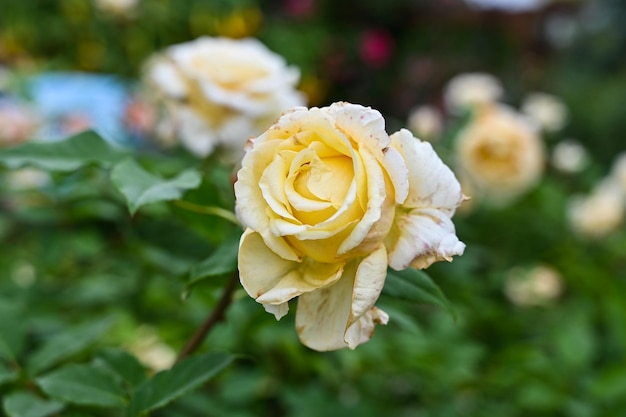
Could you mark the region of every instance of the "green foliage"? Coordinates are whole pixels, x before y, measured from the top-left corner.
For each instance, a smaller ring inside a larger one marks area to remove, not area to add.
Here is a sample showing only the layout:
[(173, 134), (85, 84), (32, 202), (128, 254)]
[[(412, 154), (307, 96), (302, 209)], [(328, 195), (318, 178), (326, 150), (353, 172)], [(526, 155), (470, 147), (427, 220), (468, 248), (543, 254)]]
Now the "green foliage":
[(43, 392), (55, 399), (75, 404), (102, 407), (120, 407), (125, 405), (124, 392), (118, 382), (107, 370), (90, 365), (70, 364), (36, 379), (37, 384)]
[(201, 182), (201, 175), (198, 171), (192, 170), (185, 170), (175, 177), (169, 180), (165, 180), (154, 175), (144, 170), (141, 166), (131, 159), (129, 159), (116, 164), (111, 171), (111, 179), (113, 183), (126, 199), (131, 214), (135, 213), (139, 207), (151, 203), (179, 199), (185, 191), (199, 186)]
[(151, 379), (142, 383), (132, 392), (130, 404), (128, 410), (128, 417), (137, 417), (146, 415), (151, 411), (162, 407), (205, 383), (230, 364), (233, 359), (232, 355), (219, 353), (211, 353), (185, 359), (175, 365), (172, 369), (160, 372)]
[(63, 403), (51, 400), (43, 400), (32, 393), (28, 391), (18, 391), (6, 396), (3, 401), (3, 406), (5, 411), (9, 417), (45, 417), (54, 415), (62, 411), (64, 407)]
[(72, 171), (89, 164), (95, 164), (105, 167), (109, 167), (118, 162), (127, 156), (127, 152), (113, 147), (108, 144), (96, 133), (92, 131), (86, 131), (78, 134), (65, 140), (53, 142), (29, 142), (4, 150), (0, 156), (0, 161), (10, 167), (15, 168), (26, 165), (31, 165), (53, 171)]

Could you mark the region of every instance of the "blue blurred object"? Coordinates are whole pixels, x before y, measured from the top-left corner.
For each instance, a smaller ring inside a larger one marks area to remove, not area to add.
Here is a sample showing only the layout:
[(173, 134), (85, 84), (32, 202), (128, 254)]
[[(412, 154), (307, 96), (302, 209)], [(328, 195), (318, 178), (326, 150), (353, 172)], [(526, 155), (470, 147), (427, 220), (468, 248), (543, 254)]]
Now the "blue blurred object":
[(128, 134), (125, 130), (123, 122), (124, 110), (129, 99), (128, 87), (126, 83), (111, 75), (90, 74), (78, 72), (51, 72), (40, 74), (29, 80), (28, 86), (34, 105), (46, 122), (39, 135), (43, 139), (60, 139), (85, 128), (90, 128), (95, 130), (107, 140), (117, 143), (124, 143), (128, 141)]

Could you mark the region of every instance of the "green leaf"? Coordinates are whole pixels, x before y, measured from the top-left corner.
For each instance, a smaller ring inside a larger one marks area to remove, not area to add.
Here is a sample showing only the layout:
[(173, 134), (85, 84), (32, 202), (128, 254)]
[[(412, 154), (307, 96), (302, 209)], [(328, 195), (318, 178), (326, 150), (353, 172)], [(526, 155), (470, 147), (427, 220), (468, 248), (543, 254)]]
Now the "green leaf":
[(4, 410), (9, 417), (44, 417), (56, 414), (65, 408), (63, 403), (51, 400), (45, 400), (38, 397), (34, 394), (28, 391), (17, 391), (6, 396), (3, 401)]
[(98, 353), (97, 362), (105, 365), (108, 369), (112, 370), (132, 386), (136, 386), (146, 379), (146, 370), (136, 357), (122, 349), (116, 348), (106, 348), (108, 349), (103, 349)]
[(222, 353), (209, 353), (202, 355), (190, 357), (176, 364), (172, 369), (159, 372), (151, 379), (146, 381), (136, 388), (131, 397), (131, 401), (128, 410), (128, 417), (144, 416), (150, 411), (160, 408), (190, 391), (199, 387), (205, 383), (233, 361), (233, 355)]
[(420, 270), (409, 268), (402, 271), (396, 271), (389, 269), (387, 274), (387, 278), (383, 289), (383, 293), (390, 296), (412, 302), (419, 303), (433, 304), (445, 308), (451, 315), (456, 316), (450, 303), (441, 290), (432, 280), (427, 274)]
[(185, 170), (175, 177), (171, 179), (164, 179), (154, 175), (143, 169), (138, 163), (131, 159), (126, 159), (115, 166), (111, 173), (111, 179), (113, 183), (124, 196), (126, 198), (129, 210), (133, 214), (142, 206), (153, 202), (173, 200), (178, 199), (183, 195), (184, 191), (198, 187), (201, 183), (202, 179), (201, 175), (198, 171), (191, 169)]
[(0, 357), (13, 362), (17, 361), (17, 357), (21, 352), (24, 345), (26, 330), (23, 309), (21, 305), (4, 298), (0, 298), (0, 329)]
[(105, 333), (111, 325), (111, 320), (107, 319), (99, 321), (86, 323), (63, 332), (53, 337), (31, 355), (28, 363), (27, 368), (31, 375), (35, 375), (84, 350), (92, 344)]
[(95, 164), (105, 167), (110, 167), (124, 158), (129, 154), (125, 151), (115, 148), (93, 131), (86, 131), (61, 141), (35, 142), (29, 142), (0, 151), (0, 161), (10, 167), (15, 168), (26, 165), (33, 165), (44, 169), (56, 171), (72, 171), (89, 164)]
[(237, 267), (238, 253), (238, 249), (241, 233), (238, 233), (228, 239), (220, 246), (207, 258), (192, 268), (187, 286), (190, 287), (207, 278), (215, 277), (233, 272)]
[(0, 362), (0, 386), (6, 383), (7, 383), (15, 381), (18, 377), (18, 373), (14, 370), (10, 369)]
[(48, 395), (56, 399), (62, 400), (73, 404), (106, 407), (121, 407), (126, 405), (126, 398), (123, 390), (114, 377), (108, 370), (93, 365), (77, 364), (70, 364), (42, 377), (36, 379), (37, 385)]

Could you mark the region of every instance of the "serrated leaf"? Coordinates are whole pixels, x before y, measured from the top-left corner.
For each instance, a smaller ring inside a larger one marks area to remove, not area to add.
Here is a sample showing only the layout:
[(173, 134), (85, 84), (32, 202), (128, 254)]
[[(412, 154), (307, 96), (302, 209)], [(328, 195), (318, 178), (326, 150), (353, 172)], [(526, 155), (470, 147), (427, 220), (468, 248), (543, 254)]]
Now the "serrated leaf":
[(444, 308), (454, 316), (455, 314), (450, 303), (441, 290), (432, 280), (427, 274), (420, 270), (409, 268), (402, 271), (396, 271), (389, 269), (383, 290), (384, 294), (411, 302), (420, 303), (434, 304)]
[(108, 348), (106, 349), (102, 349), (98, 354), (97, 361), (103, 364), (109, 369), (110, 369), (132, 386), (136, 386), (145, 380), (147, 375), (146, 370), (136, 357), (124, 350), (117, 348)]
[(132, 395), (127, 416), (132, 417), (144, 416), (151, 411), (162, 407), (192, 390), (201, 386), (232, 362), (234, 356), (223, 353), (209, 353), (202, 355), (189, 357), (176, 364), (173, 368), (158, 373), (151, 379), (146, 381), (136, 388)]
[(45, 417), (53, 415), (61, 411), (65, 406), (63, 403), (51, 400), (45, 400), (28, 391), (17, 391), (6, 396), (3, 401), (3, 406), (4, 410), (9, 417)]
[(122, 407), (126, 405), (126, 399), (123, 389), (109, 371), (93, 365), (71, 364), (36, 379), (37, 385), (50, 397), (68, 402), (73, 404), (104, 407)]
[(6, 366), (2, 363), (0, 361), (0, 386), (6, 383), (15, 381), (18, 377), (18, 375), (17, 371), (11, 369)]
[(66, 359), (84, 350), (100, 338), (111, 325), (111, 320), (107, 319), (99, 321), (90, 322), (74, 327), (59, 334), (53, 337), (31, 355), (27, 365), (27, 369), (31, 375), (35, 375), (48, 369)]
[(227, 240), (220, 246), (207, 258), (192, 268), (187, 286), (190, 287), (205, 279), (230, 273), (236, 270), (237, 266), (239, 239), (242, 234), (238, 233)]
[(0, 162), (12, 168), (28, 165), (36, 166), (46, 170), (59, 171), (71, 171), (90, 164), (96, 164), (106, 168), (111, 166), (128, 156), (126, 151), (113, 147), (93, 131), (86, 131), (60, 141), (38, 142), (29, 142), (0, 151)]
[(111, 173), (111, 180), (116, 187), (126, 198), (128, 207), (131, 214), (133, 214), (142, 206), (151, 203), (179, 199), (186, 190), (192, 189), (198, 187), (201, 183), (202, 177), (198, 171), (191, 169), (185, 170), (175, 177), (170, 179), (164, 179), (150, 173), (142, 168), (138, 163), (131, 159), (127, 159), (117, 164), (113, 169)]

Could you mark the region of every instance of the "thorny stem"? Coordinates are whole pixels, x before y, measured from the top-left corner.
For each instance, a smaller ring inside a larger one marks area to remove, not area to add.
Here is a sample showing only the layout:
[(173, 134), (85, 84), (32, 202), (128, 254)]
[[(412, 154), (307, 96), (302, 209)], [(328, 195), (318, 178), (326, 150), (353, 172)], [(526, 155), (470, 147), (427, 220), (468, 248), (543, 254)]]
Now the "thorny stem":
[(225, 318), (225, 312), (232, 300), (232, 297), (239, 281), (239, 275), (237, 270), (230, 277), (225, 287), (222, 295), (214, 309), (203, 323), (189, 340), (180, 352), (177, 358), (177, 362), (192, 354), (199, 347), (210, 331), (214, 326)]
[(174, 204), (184, 209), (201, 214), (217, 216), (229, 221), (235, 225), (240, 226), (240, 224), (235, 214), (228, 210), (218, 207), (210, 206), (206, 206), (200, 205), (186, 201), (180, 200), (175, 200)]

